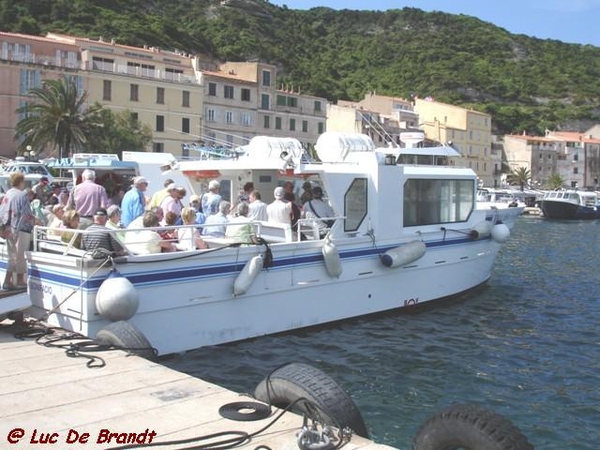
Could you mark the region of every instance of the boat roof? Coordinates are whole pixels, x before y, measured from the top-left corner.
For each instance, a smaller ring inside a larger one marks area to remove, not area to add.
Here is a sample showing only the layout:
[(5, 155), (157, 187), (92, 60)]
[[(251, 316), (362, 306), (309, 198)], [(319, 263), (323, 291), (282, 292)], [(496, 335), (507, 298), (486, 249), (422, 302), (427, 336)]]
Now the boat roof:
[(398, 155), (406, 155), (429, 156), (439, 156), (456, 157), (460, 157), (461, 155), (458, 151), (451, 147), (447, 146), (437, 146), (439, 147), (400, 148), (396, 150)]
[(57, 159), (48, 162), (47, 166), (53, 168), (80, 169), (93, 168), (102, 169), (123, 169), (121, 170), (131, 169), (135, 170), (139, 165), (133, 161), (121, 161), (118, 158), (104, 157), (109, 155), (93, 155), (90, 157), (78, 157)]

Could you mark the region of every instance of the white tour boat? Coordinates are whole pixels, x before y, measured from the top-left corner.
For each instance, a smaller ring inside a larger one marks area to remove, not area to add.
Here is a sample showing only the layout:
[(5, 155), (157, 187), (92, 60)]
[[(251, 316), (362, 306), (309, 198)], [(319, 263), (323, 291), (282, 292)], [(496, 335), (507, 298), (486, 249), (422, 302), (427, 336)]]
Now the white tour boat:
[[(27, 253), (29, 274), (28, 289), (33, 306), (27, 311), (34, 317), (43, 317), (49, 323), (93, 337), (101, 330), (115, 332), (121, 325), (147, 339), (161, 355), (332, 322), (344, 319), (421, 304), (468, 291), (489, 279), (498, 251), (509, 236), (519, 208), (476, 209), (477, 175), (470, 169), (453, 166), (397, 163), (399, 152), (411, 153), (405, 149), (377, 149), (368, 136), (325, 132), (316, 144), (320, 163), (307, 162), (298, 140), (254, 137), (245, 154), (236, 159), (182, 161), (177, 165), (198, 192), (214, 177), (235, 194), (250, 180), (269, 204), (274, 188), (292, 180), (297, 187), (307, 180), (322, 187), (335, 214), (325, 237), (320, 233), (315, 219), (301, 219), (297, 233), (289, 225), (267, 222), (251, 222), (260, 244), (243, 245), (220, 238), (206, 239), (209, 249), (180, 252), (125, 256), (112, 259), (93, 259), (88, 253), (50, 238), (46, 228), (36, 227), (33, 251)], [(6, 268), (6, 249), (1, 242), (0, 277)]]

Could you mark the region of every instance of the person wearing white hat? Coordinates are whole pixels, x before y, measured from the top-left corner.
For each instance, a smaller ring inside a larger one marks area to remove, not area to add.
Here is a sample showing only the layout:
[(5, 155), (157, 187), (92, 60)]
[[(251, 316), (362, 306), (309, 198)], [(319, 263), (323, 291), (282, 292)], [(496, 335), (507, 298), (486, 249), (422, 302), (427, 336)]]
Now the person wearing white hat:
[(124, 196), (121, 205), (122, 212), (121, 219), (121, 223), (125, 228), (134, 220), (139, 217), (144, 213), (146, 203), (144, 193), (148, 186), (148, 181), (142, 176), (134, 177), (132, 187)]
[(203, 195), (201, 201), (202, 207), (202, 211), (206, 218), (219, 212), (219, 206), (222, 200), (222, 198), (219, 192), (220, 188), (220, 184), (218, 180), (210, 180), (208, 187), (208, 192)]
[(292, 203), (284, 201), (285, 189), (282, 187), (277, 187), (274, 191), (274, 196), (275, 200), (267, 206), (268, 221), (271, 222), (286, 224), (291, 225)]

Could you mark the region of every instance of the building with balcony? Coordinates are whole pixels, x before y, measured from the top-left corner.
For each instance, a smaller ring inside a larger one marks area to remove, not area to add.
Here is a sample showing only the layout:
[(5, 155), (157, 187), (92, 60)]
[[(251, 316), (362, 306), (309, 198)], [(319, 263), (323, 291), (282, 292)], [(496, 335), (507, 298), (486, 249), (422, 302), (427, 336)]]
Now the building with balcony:
[(419, 117), (418, 113), (414, 111), (414, 107), (411, 101), (402, 98), (379, 95), (374, 92), (369, 92), (360, 102), (338, 102), (338, 105), (350, 105), (356, 108), (378, 113), (382, 115), (386, 116), (395, 121), (400, 129), (409, 130), (418, 129)]
[[(1, 51), (0, 56), (0, 110), (4, 112), (0, 116), (0, 156), (11, 158), (16, 156), (19, 143), (15, 138), (15, 126), (22, 117), (17, 114), (16, 110), (28, 101), (27, 92), (34, 87), (40, 87), (42, 79), (57, 79), (63, 76), (71, 77), (82, 90), (86, 88), (86, 80), (81, 69), (81, 58), (78, 46), (68, 43), (58, 43), (51, 39), (14, 33), (0, 32)], [(31, 149), (37, 151), (42, 149)]]
[(473, 169), (477, 174), (482, 184), (488, 186), (497, 186), (500, 181), (500, 176), (497, 172), (498, 160), (497, 155), (492, 155), (491, 146), (492, 139), (491, 128), (491, 115), (453, 105), (438, 102), (431, 99), (416, 99), (414, 109), (419, 114), (420, 126), (428, 138), (433, 140), (451, 145), (461, 153), (462, 157), (460, 163)]
[[(225, 74), (231, 82), (236, 79), (240, 80), (240, 89), (244, 87), (253, 86), (251, 99), (256, 99), (256, 118), (254, 130), (254, 135), (265, 135), (277, 137), (290, 137), (298, 139), (306, 149), (313, 147), (319, 136), (325, 131), (326, 123), (327, 100), (325, 98), (302, 94), (298, 91), (291, 88), (276, 89), (276, 66), (255, 62), (228, 62), (220, 65), (218, 74), (212, 73), (212, 77)], [(206, 105), (210, 105), (214, 99), (209, 96), (205, 98)]]
[(339, 100), (336, 105), (328, 105), (327, 124), (327, 130), (333, 131), (361, 133), (369, 135), (378, 146), (396, 145), (403, 146), (400, 140), (400, 134), (409, 131), (421, 131), (417, 128), (418, 122), (418, 115), (412, 108), (412, 104), (404, 99), (378, 95), (374, 93), (369, 93), (360, 102), (355, 102)]
[[(40, 86), (43, 79), (58, 78), (64, 75), (73, 76), (81, 90), (87, 91), (89, 104), (96, 102), (115, 111), (129, 110), (133, 117), (151, 127), (154, 139), (148, 150), (156, 152), (169, 152), (186, 158), (191, 147), (182, 144), (203, 143), (218, 146), (234, 147), (246, 144), (254, 135), (265, 135), (297, 138), (307, 149), (315, 144), (319, 135), (325, 131), (327, 99), (306, 95), (292, 89), (276, 89), (276, 66), (253, 62), (230, 62), (219, 65), (184, 53), (167, 51), (154, 47), (133, 47), (101, 39), (96, 40), (54, 33), (41, 37), (0, 32), (2, 47), (0, 63), (5, 70), (1, 71), (0, 104), (4, 111), (14, 111), (28, 100), (24, 95), (30, 88)], [(19, 119), (16, 114), (8, 113), (0, 119), (0, 153), (13, 158), (16, 154), (18, 143), (14, 141), (14, 128)]]
[(227, 72), (209, 71), (202, 71), (200, 74), (201, 82), (204, 87), (204, 117), (202, 134), (204, 142), (209, 146), (225, 146), (230, 148), (247, 144), (251, 138), (256, 135), (257, 117), (259, 98), (256, 83)]
[(182, 144), (200, 140), (202, 127), (203, 87), (195, 73), (197, 58), (177, 52), (166, 51), (155, 47), (134, 47), (118, 44), (114, 41), (95, 40), (50, 33), (46, 37), (58, 43), (66, 43), (78, 47), (81, 55), (81, 64), (86, 80), (85, 85), (90, 103), (97, 102), (115, 111), (129, 110), (134, 117), (151, 128), (153, 135), (151, 150), (155, 152), (168, 152), (177, 155), (182, 155)]

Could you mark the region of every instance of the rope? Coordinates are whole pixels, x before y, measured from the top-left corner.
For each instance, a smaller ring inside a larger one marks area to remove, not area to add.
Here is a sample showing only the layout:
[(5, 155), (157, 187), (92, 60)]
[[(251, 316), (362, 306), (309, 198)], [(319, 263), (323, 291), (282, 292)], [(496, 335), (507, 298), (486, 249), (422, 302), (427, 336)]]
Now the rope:
[(36, 344), (46, 347), (64, 349), (67, 357), (75, 358), (79, 357), (87, 359), (86, 366), (92, 369), (101, 368), (106, 366), (106, 361), (101, 357), (92, 353), (116, 350), (120, 350), (135, 354), (141, 352), (150, 350), (157, 357), (158, 351), (152, 347), (148, 348), (142, 347), (123, 347), (92, 340), (85, 336), (79, 333), (70, 331), (59, 327), (48, 327), (38, 321), (33, 321), (25, 324), (28, 328), (14, 333), (14, 337), (22, 340), (28, 338), (35, 339)]
[[(219, 438), (225, 438), (214, 442), (178, 448), (178, 450), (228, 450), (250, 442), (254, 436), (255, 437), (263, 433), (270, 428), (297, 405), (303, 403), (307, 410), (319, 411), (324, 412), (321, 407), (310, 400), (305, 398), (299, 398), (292, 402), (263, 427), (251, 433), (243, 431), (230, 430), (211, 434), (198, 436), (185, 439), (165, 441), (161, 442), (154, 442), (147, 444), (131, 444), (109, 448), (105, 450), (126, 450), (136, 448), (183, 445), (201, 442)], [(336, 420), (335, 427), (339, 430), (337, 436), (338, 441), (336, 445), (330, 448), (330, 450), (336, 450), (343, 446), (351, 437), (351, 431), (342, 427)], [(267, 405), (270, 412), (271, 410), (271, 392), (269, 388), (270, 380), (273, 373), (290, 363), (287, 363), (276, 368), (269, 373), (265, 379), (268, 399)], [(269, 446), (263, 445), (259, 445), (253, 450), (272, 450)], [(303, 430), (307, 425), (307, 418), (305, 414), (303, 421)], [(313, 431), (316, 425), (313, 421)]]

